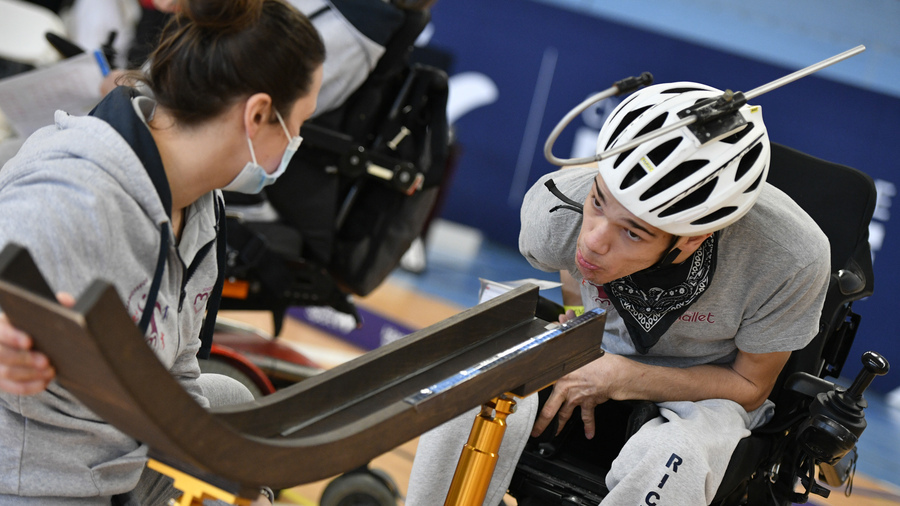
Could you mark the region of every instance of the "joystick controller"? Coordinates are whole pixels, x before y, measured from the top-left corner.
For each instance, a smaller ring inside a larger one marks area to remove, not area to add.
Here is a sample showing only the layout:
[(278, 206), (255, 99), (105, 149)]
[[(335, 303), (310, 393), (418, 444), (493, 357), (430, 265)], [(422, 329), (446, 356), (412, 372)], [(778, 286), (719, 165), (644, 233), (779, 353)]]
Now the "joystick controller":
[(847, 390), (837, 387), (830, 391), (817, 394), (810, 408), (810, 416), (798, 429), (798, 439), (805, 451), (817, 461), (831, 465), (836, 463), (853, 448), (866, 427), (864, 411), (867, 406), (863, 393), (876, 376), (885, 375), (889, 370), (889, 363), (882, 355), (868, 350), (862, 357), (863, 368)]

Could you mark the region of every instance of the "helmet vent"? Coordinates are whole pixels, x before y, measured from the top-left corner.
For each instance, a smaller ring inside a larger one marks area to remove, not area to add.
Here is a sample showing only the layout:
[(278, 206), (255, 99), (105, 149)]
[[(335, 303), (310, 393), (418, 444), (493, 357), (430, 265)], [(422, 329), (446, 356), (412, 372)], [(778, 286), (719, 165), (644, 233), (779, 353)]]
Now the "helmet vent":
[(668, 113), (664, 112), (655, 118), (641, 129), (634, 137), (635, 139), (662, 127), (666, 120)]
[(631, 111), (624, 116), (610, 136), (609, 140), (603, 150), (607, 150), (618, 137), (624, 129), (628, 126), (638, 117), (644, 112), (652, 106), (645, 106)]
[(614, 169), (619, 167), (618, 166), (634, 151), (634, 148), (627, 151), (621, 153), (617, 156), (613, 166)]
[(731, 135), (720, 140), (721, 142), (734, 145), (738, 143), (742, 139), (754, 128), (754, 123), (748, 123), (743, 129)]
[(708, 160), (689, 160), (681, 163), (664, 176), (641, 195), (640, 200), (643, 201), (650, 199), (672, 187), (689, 177), (708, 164)]
[(747, 194), (751, 193), (755, 191), (762, 181), (765, 173), (763, 171), (758, 177), (754, 183), (743, 192)]
[(624, 190), (630, 187), (636, 183), (647, 174), (646, 170), (638, 164), (634, 166), (631, 170), (622, 181), (619, 189)]
[(689, 194), (668, 208), (659, 213), (659, 217), (664, 218), (695, 207), (704, 203), (712, 193), (719, 179), (715, 178)]
[(682, 139), (681, 137), (677, 137), (666, 142), (658, 146), (649, 152), (647, 156), (652, 161), (654, 165), (658, 165), (664, 161), (677, 147), (680, 143)]
[[(662, 127), (666, 120), (668, 113), (664, 113), (659, 115), (641, 129), (633, 138), (634, 139), (658, 129)], [(634, 150), (634, 148), (618, 155), (613, 165), (613, 168), (617, 168)]]
[(618, 105), (615, 109), (613, 113), (608, 120), (611, 125), (617, 116), (623, 112), (623, 110), (627, 109), (627, 104), (634, 100), (638, 95), (637, 94), (633, 94), (627, 98)]
[(735, 181), (739, 181), (752, 167), (758, 160), (763, 148), (762, 143), (758, 142), (742, 157), (736, 170), (735, 177)]
[(659, 92), (662, 94), (679, 94), (696, 91), (710, 91), (707, 89), (696, 87), (677, 87), (675, 88), (668, 89)]
[(697, 220), (690, 223), (693, 225), (703, 225), (714, 222), (720, 219), (724, 218), (733, 213), (738, 209), (736, 206), (727, 206), (729, 207), (724, 207)]

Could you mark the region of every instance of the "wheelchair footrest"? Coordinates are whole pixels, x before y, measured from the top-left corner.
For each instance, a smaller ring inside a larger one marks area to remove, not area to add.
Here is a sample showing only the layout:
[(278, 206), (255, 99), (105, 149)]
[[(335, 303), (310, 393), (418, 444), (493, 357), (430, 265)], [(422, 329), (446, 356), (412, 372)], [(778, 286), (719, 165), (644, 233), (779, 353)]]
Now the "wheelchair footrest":
[(521, 458), (510, 485), (510, 493), (522, 506), (533, 505), (597, 505), (607, 493), (604, 479), (606, 472), (587, 471), (569, 464), (562, 460), (546, 459), (526, 451)]

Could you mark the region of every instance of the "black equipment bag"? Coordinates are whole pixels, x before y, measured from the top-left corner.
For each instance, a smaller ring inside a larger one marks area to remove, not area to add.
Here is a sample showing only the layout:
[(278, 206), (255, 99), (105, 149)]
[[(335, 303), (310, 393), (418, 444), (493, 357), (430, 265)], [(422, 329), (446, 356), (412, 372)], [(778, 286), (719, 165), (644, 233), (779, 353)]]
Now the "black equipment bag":
[(447, 76), (441, 69), (408, 63), (409, 48), (428, 20), (428, 12), (409, 10), (399, 31), (388, 43), (384, 56), (366, 81), (342, 107), (307, 122), (300, 131), (304, 141), (287, 170), (266, 192), (269, 200), (285, 224), (300, 232), (302, 258), (325, 268), (343, 290), (360, 295), (367, 295), (385, 279), (423, 228), (436, 201), (449, 147), (449, 129), (446, 118)]

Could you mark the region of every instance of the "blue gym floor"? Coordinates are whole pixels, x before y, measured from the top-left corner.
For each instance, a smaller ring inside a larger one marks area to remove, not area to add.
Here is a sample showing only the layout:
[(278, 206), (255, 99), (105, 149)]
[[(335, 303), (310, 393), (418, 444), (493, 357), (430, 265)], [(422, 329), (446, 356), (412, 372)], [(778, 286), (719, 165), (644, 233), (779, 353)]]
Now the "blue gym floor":
[[(429, 233), (426, 250), (427, 265), (423, 273), (415, 274), (399, 269), (392, 273), (390, 281), (464, 308), (477, 304), (481, 278), (497, 281), (509, 281), (530, 278), (558, 281), (558, 275), (542, 272), (533, 268), (514, 249), (493, 243), (477, 231), (438, 220)], [(859, 458), (857, 469), (859, 474), (900, 488), (900, 409), (888, 405), (882, 395), (869, 391), (866, 395), (869, 405), (866, 414), (868, 426), (858, 445)], [(559, 289), (541, 292), (549, 298), (559, 301)], [(891, 494), (886, 504), (900, 504), (900, 497)], [(846, 387), (852, 378), (838, 381)]]

